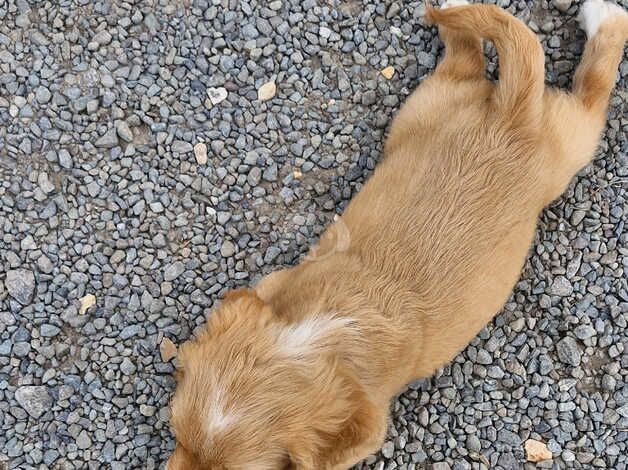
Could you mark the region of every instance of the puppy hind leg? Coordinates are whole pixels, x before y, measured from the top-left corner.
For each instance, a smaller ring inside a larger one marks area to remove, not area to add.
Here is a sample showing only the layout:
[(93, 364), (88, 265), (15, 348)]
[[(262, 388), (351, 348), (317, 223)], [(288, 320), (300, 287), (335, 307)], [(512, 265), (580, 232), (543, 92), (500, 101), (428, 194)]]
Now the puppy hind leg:
[(546, 164), (543, 168), (542, 177), (546, 182), (545, 188), (546, 194), (543, 205), (547, 205), (562, 194), (575, 174), (588, 164), (594, 156), (599, 140), (604, 121), (585, 108), (579, 99), (572, 95), (556, 89), (551, 89), (546, 93), (544, 107), (544, 139), (547, 153)]
[(500, 114), (509, 120), (513, 127), (525, 127), (531, 129), (540, 129), (544, 88), (544, 52), (535, 34), (523, 23), (510, 14), (495, 5), (475, 4), (466, 6), (438, 10), (431, 7), (427, 8), (426, 19), (441, 26), (460, 32), (477, 35), (490, 40), (496, 45), (500, 63), (500, 76), (494, 92), (493, 101)]
[[(479, 35), (450, 28), (441, 25), (439, 28), (439, 34), (445, 46), (445, 56), (435, 70), (434, 75), (453, 80), (466, 80), (483, 79), (485, 68), (485, 61), (482, 46), (482, 39)], [(467, 0), (447, 0), (442, 7), (443, 9), (468, 5)]]
[(573, 92), (582, 102), (587, 110), (591, 111), (601, 122), (599, 126), (603, 126), (606, 112), (611, 92), (614, 86), (618, 67), (623, 55), (624, 44), (628, 38), (628, 13), (617, 5), (600, 0), (588, 0), (581, 9), (580, 18), (581, 24), (587, 33), (588, 39), (581, 62), (576, 71), (574, 79)]
[(587, 33), (588, 39), (583, 56), (574, 76), (573, 94), (569, 95), (559, 92), (546, 93), (545, 106), (547, 123), (546, 127), (554, 131), (546, 134), (556, 140), (552, 154), (555, 156), (547, 203), (561, 194), (575, 173), (588, 164), (593, 157), (606, 121), (606, 113), (611, 92), (614, 85), (618, 66), (621, 60), (625, 41), (628, 37), (628, 14), (613, 4), (599, 0), (588, 0), (581, 9), (580, 23)]

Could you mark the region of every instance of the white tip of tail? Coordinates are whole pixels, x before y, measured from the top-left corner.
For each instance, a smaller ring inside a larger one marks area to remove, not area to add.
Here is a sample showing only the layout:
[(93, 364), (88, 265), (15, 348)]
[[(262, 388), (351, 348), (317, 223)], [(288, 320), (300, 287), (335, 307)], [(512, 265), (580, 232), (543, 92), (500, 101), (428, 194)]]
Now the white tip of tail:
[(468, 5), (470, 3), (466, 0), (448, 0), (440, 7), (443, 9), (451, 8), (452, 7)]
[(612, 17), (627, 14), (625, 10), (613, 3), (601, 0), (587, 0), (580, 9), (579, 20), (581, 27), (586, 33), (588, 38), (592, 38), (597, 32), (601, 24), (608, 19)]

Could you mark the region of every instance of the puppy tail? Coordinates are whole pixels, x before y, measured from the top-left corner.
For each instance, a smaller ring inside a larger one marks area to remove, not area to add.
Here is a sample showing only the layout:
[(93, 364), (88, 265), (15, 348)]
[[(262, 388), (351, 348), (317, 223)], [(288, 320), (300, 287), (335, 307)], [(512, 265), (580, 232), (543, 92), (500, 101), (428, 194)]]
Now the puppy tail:
[(517, 126), (539, 126), (541, 121), (544, 86), (544, 53), (542, 47), (535, 34), (521, 21), (497, 6), (484, 3), (445, 9), (436, 9), (428, 5), (426, 9), (426, 20), (431, 23), (441, 25), (450, 29), (478, 35), (493, 42), (498, 52), (500, 68), (499, 79), (494, 92), (494, 101), (498, 109), (511, 119), (515, 120)]

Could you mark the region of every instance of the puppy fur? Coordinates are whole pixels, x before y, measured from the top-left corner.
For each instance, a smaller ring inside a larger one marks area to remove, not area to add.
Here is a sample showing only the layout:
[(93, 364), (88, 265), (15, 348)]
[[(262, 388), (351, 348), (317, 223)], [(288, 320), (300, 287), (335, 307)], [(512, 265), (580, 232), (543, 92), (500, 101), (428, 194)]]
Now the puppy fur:
[[(391, 126), (383, 160), (367, 183), (304, 261), (292, 268), (269, 274), (254, 288), (230, 292), (210, 316), (205, 331), (180, 349), (178, 386), (170, 407), (177, 444), (167, 468), (173, 470), (344, 470), (378, 449), (386, 434), (389, 400), (413, 379), (428, 376), (455, 356), (501, 308), (516, 282), (530, 246), (540, 210), (563, 192), (573, 175), (591, 160), (604, 125), (607, 105), (628, 33), (628, 17), (623, 10), (598, 0), (584, 4), (582, 22), (589, 36), (571, 94), (544, 87), (544, 54), (538, 39), (523, 23), (494, 5), (461, 5), (459, 0), (448, 9), (427, 9), (427, 21), (437, 24), (447, 52), (433, 74), (410, 96)], [(494, 84), (484, 78), (483, 38), (494, 42), (500, 59), (500, 79)]]

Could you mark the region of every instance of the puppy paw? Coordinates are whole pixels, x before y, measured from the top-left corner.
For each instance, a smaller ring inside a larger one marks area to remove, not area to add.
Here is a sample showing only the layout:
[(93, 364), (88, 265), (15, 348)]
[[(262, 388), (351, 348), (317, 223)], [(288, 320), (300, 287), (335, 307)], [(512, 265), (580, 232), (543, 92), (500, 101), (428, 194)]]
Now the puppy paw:
[(586, 32), (588, 38), (592, 38), (598, 30), (601, 24), (610, 18), (623, 15), (628, 15), (624, 9), (617, 5), (607, 1), (599, 0), (587, 0), (580, 9), (579, 20), (581, 28)]
[(441, 7), (441, 9), (445, 9), (453, 7), (460, 6), (468, 5), (470, 3), (466, 0), (447, 0)]

